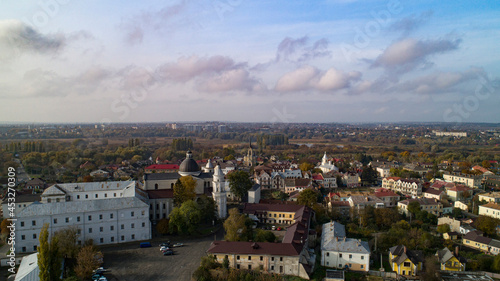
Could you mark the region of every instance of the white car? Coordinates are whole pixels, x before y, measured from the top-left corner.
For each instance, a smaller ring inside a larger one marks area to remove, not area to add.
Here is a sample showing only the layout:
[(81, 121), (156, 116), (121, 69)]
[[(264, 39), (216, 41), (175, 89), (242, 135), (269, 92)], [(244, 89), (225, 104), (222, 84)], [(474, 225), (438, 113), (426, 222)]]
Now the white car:
[(166, 251), (168, 248), (169, 250), (169, 248), (165, 246), (161, 246), (160, 249), (160, 251)]
[(174, 246), (172, 247), (181, 247), (185, 245), (182, 243), (176, 243), (172, 245)]

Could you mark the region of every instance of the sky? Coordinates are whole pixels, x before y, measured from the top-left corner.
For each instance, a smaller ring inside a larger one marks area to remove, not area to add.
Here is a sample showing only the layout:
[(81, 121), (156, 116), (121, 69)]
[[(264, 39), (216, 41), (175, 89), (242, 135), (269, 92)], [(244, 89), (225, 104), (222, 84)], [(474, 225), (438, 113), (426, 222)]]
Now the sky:
[(500, 1), (455, 1), (351, 0), (283, 1), (203, 0), (178, 1), (58, 0), (17, 1), (0, 0), (0, 122), (61, 123), (84, 123), (218, 121), (291, 123), (306, 122), (486, 122), (500, 123), (500, 86)]

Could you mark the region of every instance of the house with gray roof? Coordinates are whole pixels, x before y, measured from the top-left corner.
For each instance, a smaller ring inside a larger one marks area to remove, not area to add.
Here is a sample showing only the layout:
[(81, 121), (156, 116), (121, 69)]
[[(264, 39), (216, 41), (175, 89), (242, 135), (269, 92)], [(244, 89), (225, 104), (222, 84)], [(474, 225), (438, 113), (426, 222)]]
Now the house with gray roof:
[(326, 267), (339, 268), (346, 268), (357, 271), (369, 271), (370, 249), (368, 242), (346, 237), (345, 226), (337, 222), (331, 221), (333, 222), (323, 224), (322, 228), (321, 251), (321, 265)]

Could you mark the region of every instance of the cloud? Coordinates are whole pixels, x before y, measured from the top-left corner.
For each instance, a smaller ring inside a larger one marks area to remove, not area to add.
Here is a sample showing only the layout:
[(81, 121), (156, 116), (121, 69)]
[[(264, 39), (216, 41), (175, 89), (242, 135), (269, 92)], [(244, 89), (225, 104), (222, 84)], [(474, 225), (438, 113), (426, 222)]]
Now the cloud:
[(211, 78), (209, 78), (202, 82), (198, 85), (197, 89), (201, 91), (214, 93), (217, 92), (239, 91), (256, 92), (261, 92), (266, 90), (265, 85), (261, 82), (253, 78), (251, 78), (249, 72), (246, 70), (239, 68), (225, 71)]
[(56, 52), (65, 46), (66, 39), (64, 35), (60, 34), (53, 34), (45, 35), (40, 33), (31, 27), (18, 20), (0, 20), (0, 45), (3, 53), (7, 52), (10, 53), (21, 53), (23, 52), (44, 53)]
[(487, 73), (481, 68), (474, 67), (464, 72), (440, 72), (424, 76), (398, 84), (389, 88), (384, 92), (388, 93), (392, 93), (396, 92), (401, 93), (426, 94), (440, 94), (451, 91), (455, 92), (468, 91), (470, 90), (463, 87), (464, 83), (475, 80), (479, 80), (480, 77), (487, 77)]
[(306, 36), (299, 38), (295, 39), (288, 37), (282, 40), (278, 46), (275, 61), (277, 62), (284, 61), (301, 62), (315, 58), (319, 57), (328, 56), (330, 55), (330, 51), (328, 49), (328, 40), (324, 38), (318, 40), (311, 45), (308, 45), (309, 38)]
[(359, 80), (361, 77), (361, 72), (352, 72), (346, 73), (331, 67), (325, 73), (312, 66), (303, 66), (291, 72), (287, 73), (280, 78), (276, 84), (275, 90), (279, 92), (290, 92), (308, 90), (333, 91), (351, 87), (352, 82)]
[(412, 15), (407, 17), (405, 17), (397, 21), (396, 21), (389, 26), (389, 30), (392, 31), (401, 31), (402, 33), (402, 37), (406, 37), (415, 30), (419, 27), (425, 22), (429, 20), (429, 19), (433, 14), (433, 12), (429, 10), (429, 11), (422, 12), (419, 16)]
[(185, 82), (199, 76), (222, 72), (222, 71), (238, 67), (236, 64), (231, 58), (222, 56), (214, 56), (206, 58), (201, 58), (197, 56), (191, 56), (189, 57), (181, 57), (174, 63), (167, 63), (160, 66), (157, 70), (159, 76), (167, 80), (178, 82)]
[(444, 53), (458, 49), (462, 39), (449, 39), (427, 40), (425, 41), (408, 38), (395, 42), (385, 49), (383, 53), (376, 58), (372, 63), (371, 67), (381, 67), (394, 70), (401, 72), (406, 72), (412, 70), (418, 66), (423, 65), (429, 65), (428, 57), (432, 56), (432, 55)]

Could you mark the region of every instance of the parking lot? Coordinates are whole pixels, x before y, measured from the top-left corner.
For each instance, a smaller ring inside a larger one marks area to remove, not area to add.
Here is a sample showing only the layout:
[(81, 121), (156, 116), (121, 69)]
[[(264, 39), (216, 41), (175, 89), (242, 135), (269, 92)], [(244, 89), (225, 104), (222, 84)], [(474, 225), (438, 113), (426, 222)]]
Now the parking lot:
[[(168, 237), (162, 240), (155, 239), (151, 248), (139, 248), (139, 243), (126, 245), (119, 245), (102, 249), (104, 256), (104, 267), (110, 271), (104, 275), (111, 281), (149, 281), (172, 280), (189, 281), (193, 272), (200, 264), (200, 260), (202, 256), (206, 255), (206, 251), (214, 239), (214, 234), (204, 238), (182, 240), (181, 237)], [(160, 250), (159, 243), (169, 240), (173, 244), (179, 242), (184, 243), (184, 247), (174, 248), (174, 256), (163, 256)], [(222, 234), (219, 234), (216, 239), (222, 239)]]

